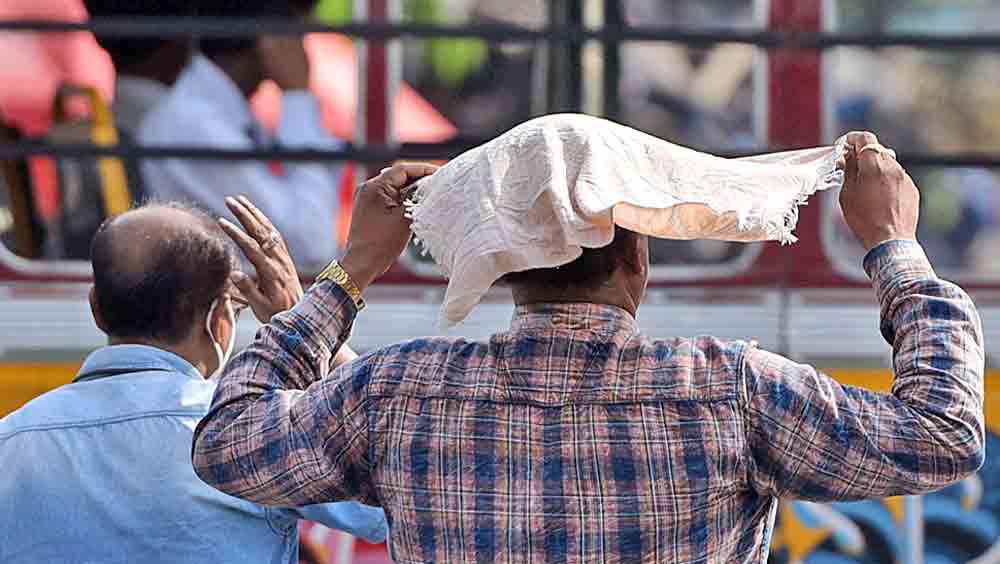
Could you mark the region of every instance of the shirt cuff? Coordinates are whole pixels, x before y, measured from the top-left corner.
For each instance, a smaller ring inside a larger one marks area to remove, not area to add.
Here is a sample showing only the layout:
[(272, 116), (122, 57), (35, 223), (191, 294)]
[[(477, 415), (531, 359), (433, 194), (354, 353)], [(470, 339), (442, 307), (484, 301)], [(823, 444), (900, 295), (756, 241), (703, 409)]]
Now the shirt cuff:
[(332, 348), (332, 353), (335, 355), (340, 346), (348, 341), (358, 312), (356, 304), (347, 292), (336, 283), (328, 280), (323, 280), (313, 285), (307, 293), (311, 303), (319, 314), (319, 318), (324, 320), (324, 326), (338, 329), (337, 333), (324, 334), (329, 339), (337, 341), (337, 348)]
[(318, 148), (335, 149), (343, 146), (343, 142), (326, 131), (323, 125), (322, 114), (318, 100), (310, 92), (302, 90), (293, 90), (284, 92), (282, 97), (281, 116), (276, 133), (278, 143), (282, 146), (290, 148)]
[(879, 245), (869, 251), (863, 261), (864, 268), (871, 280), (881, 305), (886, 305), (899, 290), (902, 282), (917, 279), (924, 279), (937, 277), (924, 251), (918, 242), (910, 240), (890, 240)]

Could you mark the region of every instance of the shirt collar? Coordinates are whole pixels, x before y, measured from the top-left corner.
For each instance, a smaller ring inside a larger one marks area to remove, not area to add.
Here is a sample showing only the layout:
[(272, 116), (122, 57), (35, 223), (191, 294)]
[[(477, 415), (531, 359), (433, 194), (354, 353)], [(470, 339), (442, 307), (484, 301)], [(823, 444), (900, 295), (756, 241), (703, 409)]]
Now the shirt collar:
[(511, 325), (512, 331), (522, 331), (530, 329), (560, 328), (572, 330), (610, 332), (627, 332), (631, 334), (637, 331), (636, 319), (624, 309), (610, 305), (580, 302), (578, 303), (540, 303), (518, 306), (515, 310)]
[(80, 375), (124, 370), (145, 371), (164, 371), (177, 373), (189, 378), (197, 380), (204, 380), (202, 374), (189, 362), (176, 354), (154, 347), (142, 345), (113, 345), (101, 348), (90, 354), (84, 362), (80, 370)]
[(178, 79), (174, 89), (175, 93), (185, 97), (195, 98), (217, 106), (219, 118), (229, 123), (239, 124), (246, 127), (253, 127), (256, 122), (249, 104), (235, 83), (224, 73), (222, 69), (204, 55), (196, 54)]

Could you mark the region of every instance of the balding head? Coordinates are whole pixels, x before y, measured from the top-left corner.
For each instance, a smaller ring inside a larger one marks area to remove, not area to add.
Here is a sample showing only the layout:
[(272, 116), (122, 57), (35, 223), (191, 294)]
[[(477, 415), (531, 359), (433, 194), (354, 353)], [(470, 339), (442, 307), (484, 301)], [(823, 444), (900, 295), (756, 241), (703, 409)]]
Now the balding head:
[(176, 343), (186, 338), (207, 313), (213, 300), (225, 291), (236, 260), (224, 234), (210, 217), (195, 209), (177, 204), (150, 204), (108, 220), (100, 227), (93, 240), (91, 254), (94, 273), (95, 313), (103, 330), (114, 338), (148, 339), (166, 343)]

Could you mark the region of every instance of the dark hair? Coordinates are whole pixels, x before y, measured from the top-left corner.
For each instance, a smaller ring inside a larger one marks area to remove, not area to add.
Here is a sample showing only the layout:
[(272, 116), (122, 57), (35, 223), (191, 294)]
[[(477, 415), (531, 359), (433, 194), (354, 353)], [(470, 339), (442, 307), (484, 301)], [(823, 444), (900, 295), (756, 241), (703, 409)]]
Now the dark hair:
[(175, 343), (187, 338), (195, 321), (206, 315), (212, 303), (226, 288), (227, 281), (236, 264), (236, 257), (224, 233), (207, 214), (188, 205), (173, 203), (144, 204), (145, 209), (155, 208), (178, 209), (191, 215), (192, 221), (182, 228), (164, 231), (142, 241), (128, 240), (130, 233), (115, 235), (117, 217), (105, 221), (94, 236), (91, 249), (96, 307), (109, 335), (114, 337), (151, 338), (168, 343)]
[[(318, 0), (204, 0), (194, 2), (196, 16), (204, 17), (231, 18), (291, 18), (311, 11)], [(202, 53), (211, 58), (226, 54), (252, 49), (255, 44), (255, 38), (207, 38), (200, 41), (199, 48)]]
[(555, 290), (568, 288), (585, 289), (595, 289), (609, 281), (614, 273), (632, 253), (634, 247), (638, 242), (638, 235), (632, 231), (616, 226), (612, 242), (606, 246), (598, 248), (584, 248), (580, 257), (570, 263), (554, 268), (534, 269), (510, 273), (504, 276), (501, 281), (510, 285)]
[[(192, 5), (190, 0), (160, 0), (140, 2), (133, 0), (83, 0), (90, 17), (142, 16), (182, 16), (191, 14)], [(108, 52), (116, 67), (128, 67), (144, 62), (168, 41), (158, 37), (116, 37), (96, 35), (97, 43)]]

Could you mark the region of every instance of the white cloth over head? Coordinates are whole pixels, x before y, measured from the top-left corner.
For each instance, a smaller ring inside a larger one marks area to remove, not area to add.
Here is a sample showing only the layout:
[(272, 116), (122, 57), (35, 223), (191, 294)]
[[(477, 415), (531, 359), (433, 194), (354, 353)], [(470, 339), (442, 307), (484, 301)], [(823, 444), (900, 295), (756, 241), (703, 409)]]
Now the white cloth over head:
[(612, 241), (615, 225), (654, 237), (674, 239), (712, 239), (743, 242), (774, 240), (787, 244), (796, 241), (793, 233), (798, 217), (798, 207), (817, 191), (841, 186), (844, 178), (836, 163), (846, 150), (843, 138), (833, 146), (733, 159), (722, 158), (682, 147), (615, 123), (586, 115), (558, 114), (531, 120), (449, 162), (433, 175), (421, 180), (407, 204), (415, 236), (449, 279), (440, 317), (445, 327), (460, 323), (496, 281), (509, 272), (560, 266), (579, 258), (583, 248), (605, 247)]

